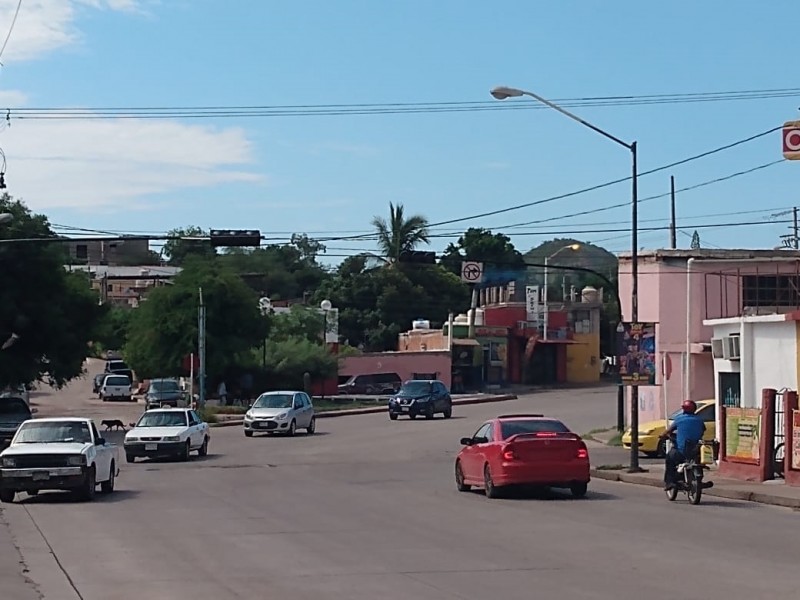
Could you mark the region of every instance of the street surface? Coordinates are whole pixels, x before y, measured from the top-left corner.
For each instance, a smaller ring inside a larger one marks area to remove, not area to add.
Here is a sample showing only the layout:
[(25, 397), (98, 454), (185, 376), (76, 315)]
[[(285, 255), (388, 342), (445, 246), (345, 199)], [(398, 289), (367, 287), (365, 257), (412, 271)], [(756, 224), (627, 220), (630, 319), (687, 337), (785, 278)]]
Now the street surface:
[[(510, 402), (457, 407), (451, 420), (389, 421), (385, 414), (320, 419), (316, 436), (244, 438), (240, 427), (213, 429), (210, 456), (187, 463), (143, 462), (123, 466), (115, 494), (85, 505), (58, 494), (44, 494), (4, 508), (2, 514), (41, 593), (49, 600), (137, 600), (318, 599), (421, 600), (501, 598), (511, 600), (557, 596), (571, 599), (666, 600), (682, 594), (694, 598), (735, 600), (795, 593), (795, 557), (800, 555), (800, 540), (786, 533), (796, 528), (797, 515), (784, 509), (708, 497), (696, 508), (682, 500), (668, 504), (661, 490), (594, 480), (586, 500), (573, 500), (568, 493), (518, 494), (509, 499), (488, 501), (481, 493), (458, 493), (453, 482), (453, 462), (460, 437), (472, 434), (483, 420), (501, 413), (542, 412), (559, 417), (578, 433), (612, 424), (615, 413), (615, 390), (607, 388), (539, 392)], [(621, 450), (589, 444), (593, 464), (620, 462)], [(2, 600), (28, 600), (31, 586), (4, 588)], [(0, 559), (19, 558), (0, 532)], [(116, 404), (99, 407), (115, 419)], [(79, 394), (76, 385), (61, 394)]]

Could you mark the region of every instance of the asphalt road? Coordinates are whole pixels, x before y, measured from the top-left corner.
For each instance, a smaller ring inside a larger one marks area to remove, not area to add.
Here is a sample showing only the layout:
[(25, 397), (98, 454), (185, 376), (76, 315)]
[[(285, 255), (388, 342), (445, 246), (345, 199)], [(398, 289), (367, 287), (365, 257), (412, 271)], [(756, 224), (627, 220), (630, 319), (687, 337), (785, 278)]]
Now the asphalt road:
[[(43, 494), (2, 510), (35, 582), (47, 600), (139, 600), (225, 600), (234, 598), (417, 600), (502, 598), (514, 600), (558, 594), (567, 599), (666, 600), (682, 594), (694, 598), (737, 600), (796, 592), (793, 575), (800, 541), (786, 532), (796, 529), (797, 514), (778, 508), (711, 498), (694, 508), (683, 501), (669, 504), (659, 490), (596, 480), (585, 500), (572, 500), (568, 494), (517, 495), (505, 500), (486, 500), (481, 493), (458, 493), (454, 486), (452, 468), (460, 437), (473, 433), (482, 420), (500, 412), (539, 411), (563, 418), (576, 432), (605, 425), (613, 410), (613, 391), (542, 392), (513, 402), (459, 407), (452, 420), (389, 421), (384, 414), (320, 420), (316, 436), (244, 438), (240, 428), (214, 428), (210, 456), (187, 463), (143, 462), (124, 466), (117, 491), (90, 504), (74, 503), (62, 494)], [(591, 447), (593, 462), (602, 462), (606, 449)], [(28, 600), (28, 595), (8, 595), (3, 588), (2, 600)]]

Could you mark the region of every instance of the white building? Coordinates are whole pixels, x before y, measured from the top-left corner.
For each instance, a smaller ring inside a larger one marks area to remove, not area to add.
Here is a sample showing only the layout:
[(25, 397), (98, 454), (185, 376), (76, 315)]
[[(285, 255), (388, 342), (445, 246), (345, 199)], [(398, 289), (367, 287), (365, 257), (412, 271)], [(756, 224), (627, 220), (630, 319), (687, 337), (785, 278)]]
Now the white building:
[[(705, 320), (703, 324), (713, 329), (712, 344), (712, 353), (714, 365), (715, 397), (719, 406), (750, 408), (760, 408), (763, 388), (798, 390), (798, 345), (800, 326), (800, 312), (793, 313), (756, 316), (747, 316)], [(720, 431), (720, 415), (717, 411), (717, 431)]]

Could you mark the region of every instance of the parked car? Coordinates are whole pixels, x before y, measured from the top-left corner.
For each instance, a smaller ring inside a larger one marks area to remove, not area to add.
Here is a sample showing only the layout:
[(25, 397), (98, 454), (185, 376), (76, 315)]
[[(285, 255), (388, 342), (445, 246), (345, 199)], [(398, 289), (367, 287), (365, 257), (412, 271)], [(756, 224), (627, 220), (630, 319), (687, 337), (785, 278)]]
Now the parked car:
[(103, 372), (98, 374), (94, 376), (93, 381), (93, 393), (100, 395), (100, 390), (103, 384), (104, 378), (110, 373)]
[(132, 387), (130, 378), (126, 375), (111, 373), (113, 374), (107, 374), (103, 381), (100, 391), (100, 397), (103, 402), (114, 401), (127, 401), (125, 402), (136, 401), (132, 394)]
[(507, 485), (532, 485), (570, 489), (574, 497), (582, 497), (586, 494), (590, 477), (590, 466), (588, 450), (580, 436), (572, 432), (561, 421), (539, 415), (506, 415), (484, 422), (471, 437), (462, 438), (461, 443), (464, 447), (459, 453), (455, 462), (455, 478), (458, 491), (467, 492), (473, 487), (483, 488), (487, 498), (499, 497)]
[(171, 378), (150, 379), (148, 390), (145, 396), (147, 408), (167, 406), (178, 408), (185, 406), (187, 394), (182, 388), (179, 380)]
[(174, 457), (188, 462), (191, 452), (196, 451), (199, 456), (207, 456), (210, 439), (210, 428), (193, 409), (181, 408), (161, 408), (146, 411), (127, 433), (124, 440), (124, 447), (127, 463), (134, 463), (136, 458), (147, 457)]
[(0, 455), (0, 501), (7, 503), (13, 502), (16, 493), (24, 491), (33, 496), (44, 490), (70, 490), (84, 500), (93, 500), (98, 483), (104, 493), (114, 492), (116, 478), (119, 473), (119, 451), (117, 446), (108, 443), (100, 435), (93, 421), (85, 418), (48, 418), (28, 420), (21, 424), (10, 445)]
[(134, 377), (133, 372), (123, 360), (117, 359), (112, 360), (107, 360), (105, 364), (104, 372), (108, 374), (109, 373), (127, 375), (133, 383)]
[(31, 386), (23, 384), (15, 386), (10, 386), (0, 393), (0, 398), (12, 397), (21, 398), (30, 407), (30, 392)]
[(401, 386), (402, 380), (397, 373), (376, 373), (372, 374), (363, 374), (351, 376), (343, 383), (338, 385), (338, 393), (352, 395), (387, 395), (394, 394)]
[(436, 414), (441, 413), (446, 418), (450, 418), (452, 414), (452, 400), (449, 391), (443, 382), (436, 380), (410, 380), (403, 383), (399, 391), (389, 400), (388, 411), (390, 420), (395, 420), (401, 415), (406, 415), (413, 419), (423, 414), (427, 419), (433, 419)]
[[(661, 458), (666, 456), (666, 439), (660, 439), (660, 435), (667, 431), (668, 424), (663, 420), (640, 423), (638, 429), (638, 440), (640, 452), (651, 458)], [(716, 440), (716, 399), (711, 399), (697, 401), (697, 414), (705, 422), (706, 430), (703, 440), (708, 441)], [(631, 430), (627, 429), (622, 436), (621, 441), (624, 448), (631, 449)], [(678, 409), (669, 416), (669, 424), (678, 415), (682, 413), (682, 409)]]
[(314, 434), (316, 421), (314, 409), (311, 399), (305, 392), (297, 391), (274, 391), (261, 394), (250, 407), (244, 418), (244, 435), (251, 438), (254, 433), (284, 433), (290, 436), (295, 435), (297, 429), (305, 429), (309, 435)]
[(10, 396), (0, 398), (0, 447), (8, 445), (11, 441), (22, 423), (32, 418), (32, 414), (29, 405), (22, 398)]

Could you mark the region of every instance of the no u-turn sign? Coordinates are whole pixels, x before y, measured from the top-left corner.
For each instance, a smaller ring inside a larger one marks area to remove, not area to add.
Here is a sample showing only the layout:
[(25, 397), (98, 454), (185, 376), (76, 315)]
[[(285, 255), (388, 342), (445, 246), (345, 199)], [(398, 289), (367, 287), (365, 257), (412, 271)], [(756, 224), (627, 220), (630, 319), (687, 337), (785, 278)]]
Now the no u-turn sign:
[(783, 156), (789, 160), (800, 160), (800, 121), (792, 121), (784, 123), (782, 132), (783, 144)]

